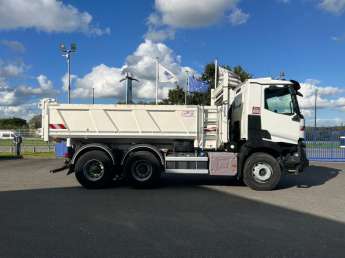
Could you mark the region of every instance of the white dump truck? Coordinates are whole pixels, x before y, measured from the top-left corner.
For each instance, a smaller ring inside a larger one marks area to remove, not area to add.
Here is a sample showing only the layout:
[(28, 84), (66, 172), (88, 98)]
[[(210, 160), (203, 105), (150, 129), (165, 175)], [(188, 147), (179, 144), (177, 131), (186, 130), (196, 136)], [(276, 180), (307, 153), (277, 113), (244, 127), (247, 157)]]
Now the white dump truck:
[(305, 154), (304, 133), (304, 119), (300, 111), (297, 98), (300, 87), (297, 81), (277, 80), (269, 78), (251, 79), (241, 84), (230, 71), (221, 75), (215, 89), (211, 90), (211, 106), (167, 105), (111, 105), (58, 104), (54, 99), (45, 99), (41, 101), (42, 117), (42, 136), (45, 141), (54, 140), (67, 140), (66, 166), (57, 170), (68, 169), (68, 174), (75, 173), (77, 179), (85, 188), (102, 188), (108, 186), (116, 179), (127, 178), (135, 187), (149, 187), (157, 184), (162, 173), (210, 175), (211, 176), (233, 176), (255, 190), (271, 190), (275, 188), (284, 174), (299, 174), (309, 164)]

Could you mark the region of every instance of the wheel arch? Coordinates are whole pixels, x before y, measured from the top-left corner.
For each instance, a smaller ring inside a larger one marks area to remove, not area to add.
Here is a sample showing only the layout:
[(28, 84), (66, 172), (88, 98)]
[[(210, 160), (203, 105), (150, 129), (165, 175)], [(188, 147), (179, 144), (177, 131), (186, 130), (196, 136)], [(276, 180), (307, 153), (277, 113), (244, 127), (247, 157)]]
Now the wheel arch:
[(113, 165), (116, 165), (115, 157), (114, 154), (111, 149), (107, 146), (103, 144), (98, 144), (94, 143), (96, 144), (88, 144), (83, 146), (76, 151), (71, 160), (71, 164), (74, 165), (75, 165), (76, 161), (84, 154), (87, 152), (94, 150), (100, 150), (104, 152), (111, 158)]
[(265, 146), (257, 146), (253, 147), (249, 146), (242, 146), (243, 150), (242, 148), (239, 158), (238, 164), (239, 168), (238, 173), (238, 179), (242, 179), (243, 173), (244, 165), (248, 158), (254, 154), (255, 153), (265, 153), (270, 155), (274, 157), (275, 158), (280, 158), (282, 149), (278, 147), (280, 146), (272, 145), (267, 145)]
[(152, 145), (146, 144), (139, 144), (129, 148), (122, 158), (120, 164), (122, 166), (125, 164), (129, 157), (131, 153), (137, 152), (140, 151), (147, 151), (151, 153), (159, 160), (161, 165), (164, 166), (164, 157), (161, 151), (156, 147)]

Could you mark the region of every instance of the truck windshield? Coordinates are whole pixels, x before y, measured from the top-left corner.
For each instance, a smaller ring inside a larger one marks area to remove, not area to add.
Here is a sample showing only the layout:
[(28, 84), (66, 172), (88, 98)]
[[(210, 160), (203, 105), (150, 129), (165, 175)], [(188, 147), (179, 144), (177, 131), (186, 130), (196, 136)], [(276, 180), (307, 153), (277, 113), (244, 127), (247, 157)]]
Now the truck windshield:
[(281, 87), (273, 86), (266, 89), (265, 90), (265, 109), (277, 113), (287, 115), (299, 114), (299, 111), (297, 99), (295, 94), (293, 94), (293, 93), (289, 87)]

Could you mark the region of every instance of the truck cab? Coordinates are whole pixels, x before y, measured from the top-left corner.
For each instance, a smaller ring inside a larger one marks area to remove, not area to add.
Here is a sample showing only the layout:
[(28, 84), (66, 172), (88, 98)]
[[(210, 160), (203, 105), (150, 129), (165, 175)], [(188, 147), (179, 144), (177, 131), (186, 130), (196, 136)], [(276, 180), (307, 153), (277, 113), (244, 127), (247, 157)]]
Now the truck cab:
[(270, 78), (263, 78), (261, 79), (250, 79), (245, 83), (234, 89), (235, 93), (234, 99), (230, 109), (230, 141), (236, 144), (238, 149), (242, 149), (240, 152), (244, 153), (262, 151), (268, 152), (278, 159), (282, 168), (289, 173), (300, 173), (308, 164), (305, 152), (304, 135), (305, 121), (298, 104), (298, 96), (302, 96), (299, 83), (295, 81), (279, 80), (274, 80)]
[(240, 138), (246, 140), (256, 138), (259, 136), (266, 141), (281, 143), (297, 144), (299, 140), (304, 138), (304, 118), (300, 111), (297, 98), (300, 87), (297, 82), (267, 79), (262, 79), (250, 80), (235, 90), (234, 102), (232, 108), (232, 126), (241, 121)]

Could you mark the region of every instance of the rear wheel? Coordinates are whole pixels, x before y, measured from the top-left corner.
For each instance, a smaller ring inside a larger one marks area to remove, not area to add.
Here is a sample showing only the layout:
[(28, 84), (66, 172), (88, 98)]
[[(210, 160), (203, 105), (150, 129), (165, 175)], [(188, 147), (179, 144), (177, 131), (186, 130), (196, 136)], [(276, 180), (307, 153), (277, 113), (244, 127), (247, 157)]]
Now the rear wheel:
[(129, 179), (133, 186), (141, 188), (153, 187), (157, 184), (160, 178), (162, 170), (162, 167), (159, 161), (151, 152), (143, 151), (139, 151), (130, 155), (126, 163), (125, 170)]
[(277, 160), (272, 156), (268, 154), (264, 153), (254, 153), (246, 160), (244, 168), (243, 179), (244, 183), (251, 188), (255, 190), (263, 191), (267, 191), (275, 189), (281, 178), (282, 174), (280, 166)]
[(114, 167), (111, 159), (106, 153), (97, 150), (93, 150), (88, 152), (84, 154), (77, 160), (75, 168), (75, 174), (77, 179), (80, 184), (86, 188), (91, 189), (96, 189), (108, 187), (112, 183), (114, 176)]

